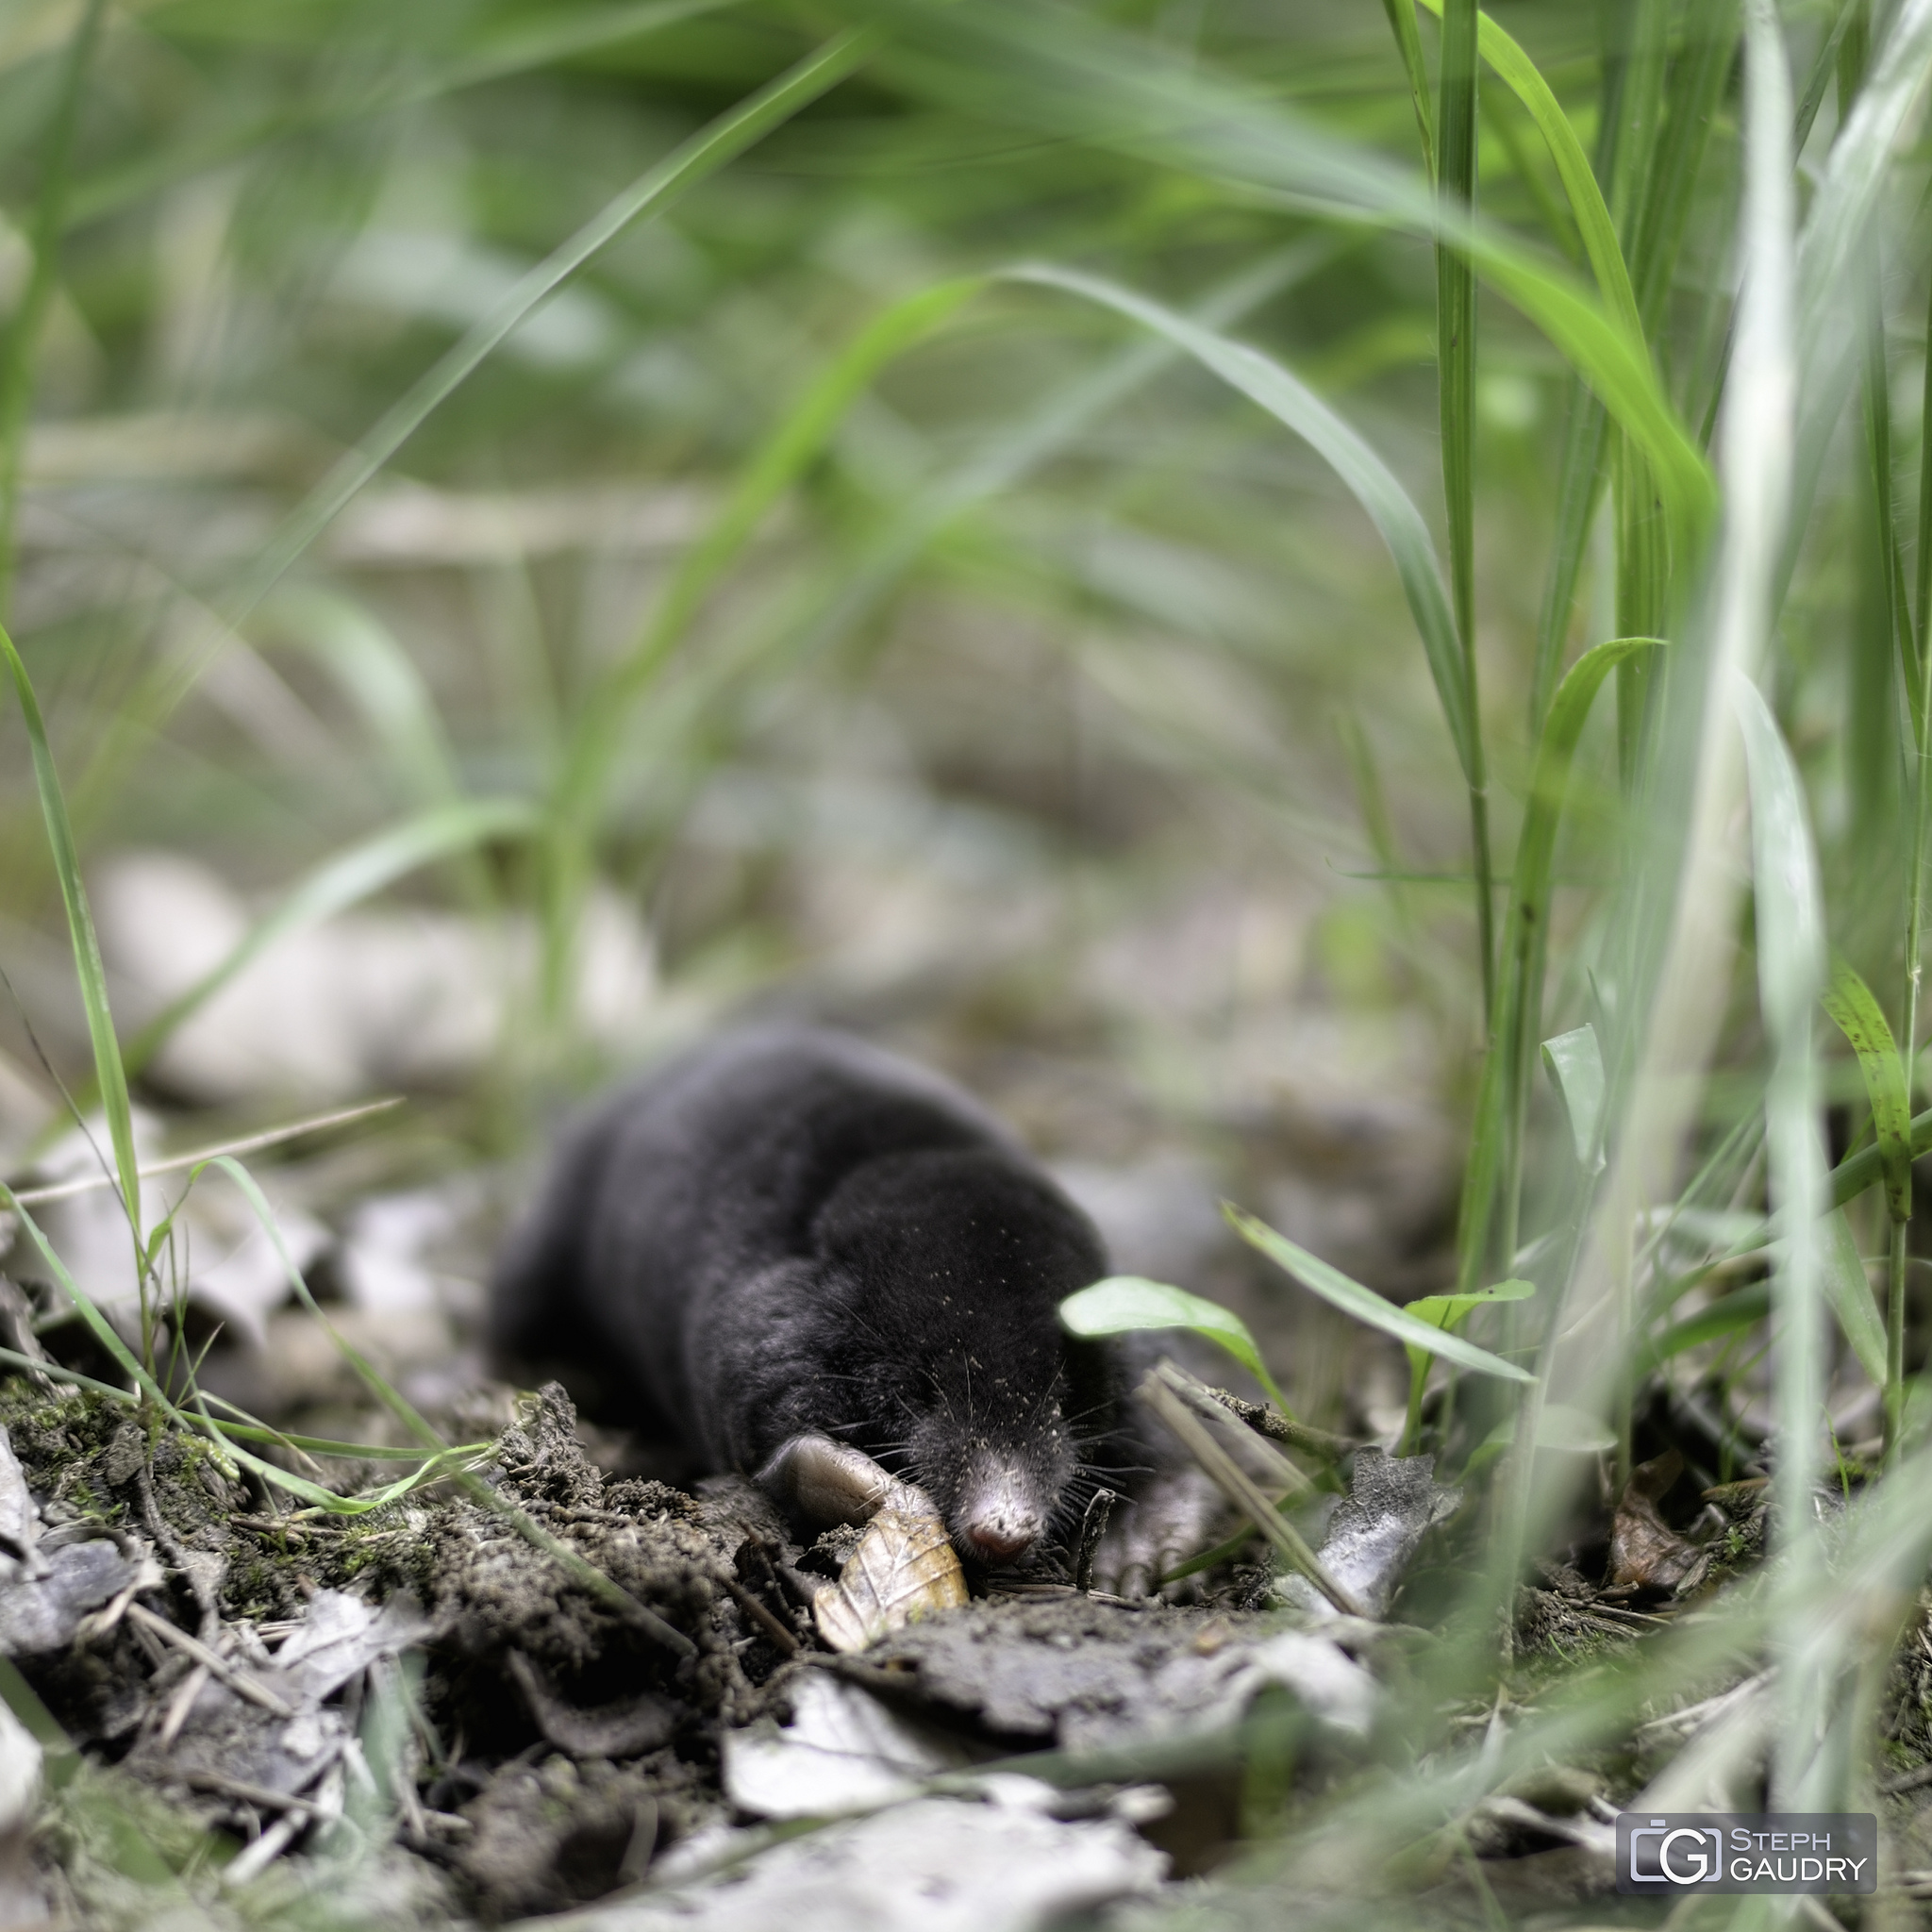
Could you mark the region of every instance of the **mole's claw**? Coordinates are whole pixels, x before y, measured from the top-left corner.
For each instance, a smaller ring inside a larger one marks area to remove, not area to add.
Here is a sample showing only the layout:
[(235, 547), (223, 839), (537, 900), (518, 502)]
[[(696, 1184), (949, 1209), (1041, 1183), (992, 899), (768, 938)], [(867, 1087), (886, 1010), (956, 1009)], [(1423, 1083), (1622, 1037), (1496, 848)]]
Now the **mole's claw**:
[(818, 1433), (792, 1437), (776, 1451), (754, 1478), (766, 1492), (821, 1527), (869, 1522), (897, 1484), (872, 1457)]

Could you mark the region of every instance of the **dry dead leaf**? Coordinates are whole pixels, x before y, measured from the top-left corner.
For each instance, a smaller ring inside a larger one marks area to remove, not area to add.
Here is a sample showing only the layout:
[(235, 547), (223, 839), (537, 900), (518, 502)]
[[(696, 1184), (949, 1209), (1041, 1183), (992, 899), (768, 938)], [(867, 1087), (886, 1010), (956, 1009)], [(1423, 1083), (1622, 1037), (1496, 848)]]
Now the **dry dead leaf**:
[(1702, 1558), (1705, 1553), (1665, 1524), (1657, 1506), (1684, 1472), (1684, 1459), (1675, 1448), (1634, 1468), (1615, 1509), (1610, 1544), (1610, 1585), (1674, 1589)]
[(836, 1581), (817, 1592), (813, 1614), (822, 1638), (834, 1651), (852, 1652), (935, 1609), (961, 1605), (968, 1600), (963, 1573), (941, 1514), (923, 1491), (910, 1485), (894, 1483)]

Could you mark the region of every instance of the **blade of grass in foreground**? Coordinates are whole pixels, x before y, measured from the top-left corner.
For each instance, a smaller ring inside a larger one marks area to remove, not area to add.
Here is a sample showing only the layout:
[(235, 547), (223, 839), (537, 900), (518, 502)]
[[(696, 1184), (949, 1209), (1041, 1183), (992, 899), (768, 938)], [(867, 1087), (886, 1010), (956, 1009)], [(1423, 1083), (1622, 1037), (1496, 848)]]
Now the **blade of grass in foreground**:
[(1405, 71), (1416, 120), (1425, 173), (1433, 182), (1437, 174), (1437, 138), (1425, 68), (1414, 10), (1415, 0), (1383, 0)]
[[(1776, 1640), (1788, 1659), (1777, 1688), (1782, 1718), (1772, 1770), (1773, 1802), (1794, 1808), (1802, 1791), (1822, 1805), (1812, 1760), (1836, 1679), (1799, 1666), (1811, 1638), (1794, 1582), (1813, 1568), (1817, 1533), (1811, 1492), (1822, 1396), (1819, 1224), (1826, 1200), (1826, 1162), (1818, 1112), (1812, 1015), (1824, 980), (1824, 925), (1815, 856), (1801, 781), (1769, 708), (1740, 663), (1721, 697), (1740, 729), (1748, 770), (1759, 1007), (1774, 1062), (1765, 1102), (1772, 1205), (1782, 1225), (1786, 1252), (1773, 1278), (1779, 1343), (1775, 1366), (1777, 1542), (1785, 1562)], [(1739, 339), (1734, 381), (1754, 371), (1756, 393), (1726, 413), (1722, 461), (1731, 514), (1740, 533), (1724, 590), (1728, 615), (1753, 657), (1771, 632), (1774, 581), (1790, 502), (1799, 285), (1795, 271), (1790, 80), (1774, 0), (1745, 0), (1745, 182)]]

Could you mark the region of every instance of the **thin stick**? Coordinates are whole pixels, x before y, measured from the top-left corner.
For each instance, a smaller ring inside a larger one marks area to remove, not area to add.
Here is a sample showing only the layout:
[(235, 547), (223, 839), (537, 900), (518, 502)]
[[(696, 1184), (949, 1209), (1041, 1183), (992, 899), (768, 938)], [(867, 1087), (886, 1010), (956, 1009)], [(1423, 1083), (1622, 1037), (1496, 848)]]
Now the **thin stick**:
[(238, 1694), (280, 1718), (291, 1719), (297, 1715), (294, 1707), (246, 1673), (242, 1672), (205, 1644), (139, 1603), (131, 1603), (125, 1611), (129, 1621), (174, 1646), (206, 1668)]
[[(141, 1168), (136, 1178), (143, 1180), (182, 1170), (223, 1157), (248, 1153), (358, 1120), (404, 1105), (404, 1096), (393, 1096), (298, 1122), (204, 1148)], [(113, 1175), (103, 1174), (16, 1192), (15, 1201), (28, 1207), (66, 1199), (117, 1184)]]
[(310, 1798), (278, 1790), (207, 1770), (171, 1770), (171, 1774), (192, 1788), (225, 1796), (258, 1807), (314, 1817), (329, 1816), (326, 1807)]
[(787, 1656), (797, 1656), (801, 1647), (797, 1639), (765, 1605), (733, 1577), (721, 1574), (721, 1581), (735, 1602), (758, 1624), (763, 1634)]
[(1186, 1405), (1167, 1388), (1155, 1372), (1149, 1372), (1137, 1391), (1141, 1399), (1153, 1408), (1213, 1481), (1244, 1512), (1290, 1565), (1306, 1576), (1340, 1612), (1363, 1619), (1368, 1614), (1354, 1595), (1328, 1575), (1307, 1542), (1218, 1442)]

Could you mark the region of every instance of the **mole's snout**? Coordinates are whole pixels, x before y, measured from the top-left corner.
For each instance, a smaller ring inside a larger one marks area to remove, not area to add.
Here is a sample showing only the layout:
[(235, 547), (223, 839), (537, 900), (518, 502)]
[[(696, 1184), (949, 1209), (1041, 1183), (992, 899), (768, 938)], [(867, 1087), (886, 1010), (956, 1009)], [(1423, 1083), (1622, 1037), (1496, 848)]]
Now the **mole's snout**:
[(983, 1564), (997, 1568), (1014, 1562), (1031, 1549), (1045, 1528), (1045, 1514), (1018, 1471), (1000, 1471), (972, 1486), (962, 1500), (956, 1518), (963, 1552)]
[(974, 1554), (984, 1562), (995, 1566), (1011, 1563), (1026, 1552), (1037, 1539), (1037, 1530), (1031, 1527), (1010, 1527), (1000, 1524), (981, 1522), (969, 1524), (966, 1535)]

